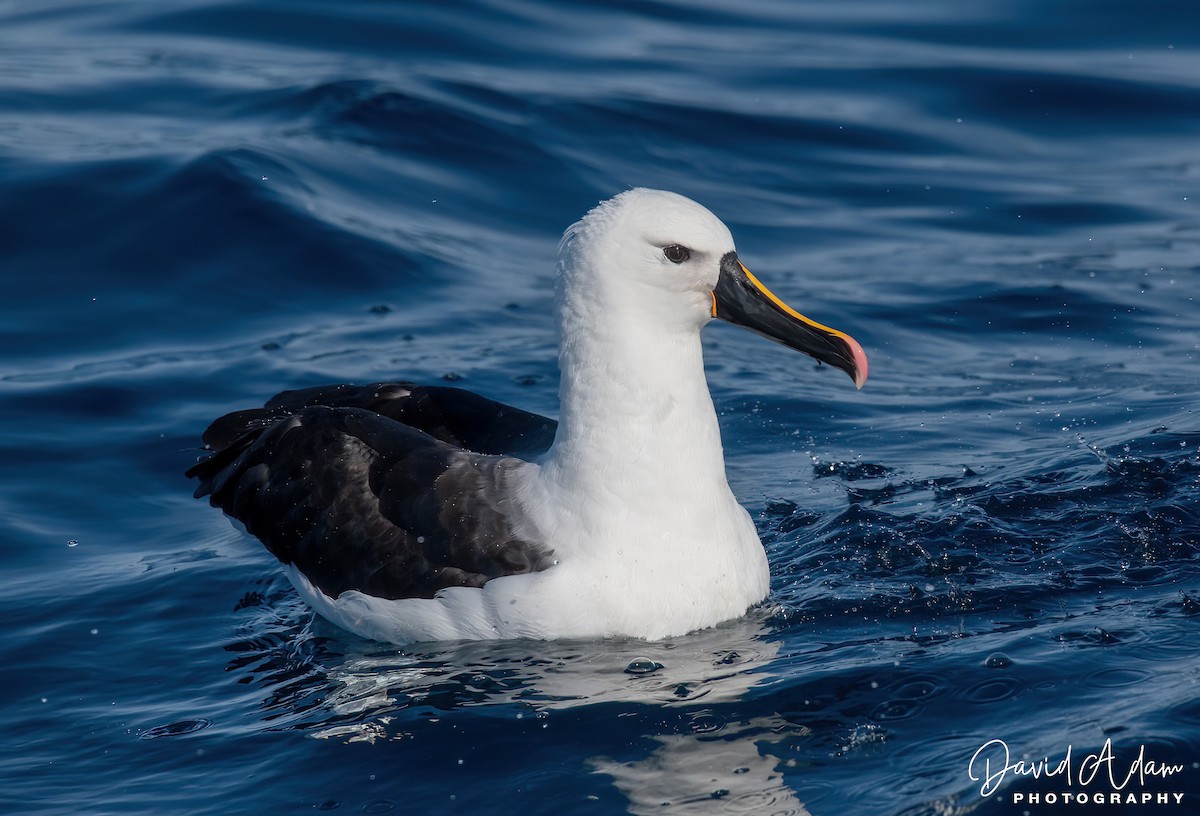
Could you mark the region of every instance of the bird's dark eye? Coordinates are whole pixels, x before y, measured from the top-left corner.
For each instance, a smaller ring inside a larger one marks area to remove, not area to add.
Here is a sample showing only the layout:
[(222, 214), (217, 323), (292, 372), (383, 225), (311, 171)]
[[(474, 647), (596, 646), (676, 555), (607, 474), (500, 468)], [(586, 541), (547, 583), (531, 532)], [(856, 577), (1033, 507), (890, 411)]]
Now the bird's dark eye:
[(672, 262), (678, 264), (682, 263), (690, 258), (690, 250), (680, 245), (667, 245), (663, 250), (665, 257)]

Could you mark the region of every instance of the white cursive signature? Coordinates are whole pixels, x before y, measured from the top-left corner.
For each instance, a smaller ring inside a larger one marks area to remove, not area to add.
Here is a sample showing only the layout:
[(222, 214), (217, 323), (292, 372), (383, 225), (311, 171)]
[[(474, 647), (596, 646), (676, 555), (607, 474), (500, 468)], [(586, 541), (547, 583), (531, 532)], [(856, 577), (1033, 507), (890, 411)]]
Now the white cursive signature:
[(1087, 755), (1078, 764), (1077, 770), (1073, 763), (1073, 746), (1068, 745), (1062, 759), (1056, 762), (1047, 757), (1035, 760), (1019, 759), (1013, 763), (1008, 745), (1002, 739), (991, 739), (977, 749), (971, 759), (968, 769), (968, 777), (973, 781), (981, 781), (980, 796), (987, 797), (994, 793), (1009, 775), (1035, 778), (1064, 776), (1065, 784), (1070, 785), (1076, 780), (1080, 786), (1087, 787), (1099, 778), (1106, 778), (1113, 790), (1121, 791), (1135, 779), (1143, 786), (1147, 777), (1167, 778), (1184, 770), (1183, 764), (1168, 764), (1147, 758), (1145, 745), (1141, 745), (1139, 751), (1122, 777), (1110, 739), (1106, 740), (1099, 752)]

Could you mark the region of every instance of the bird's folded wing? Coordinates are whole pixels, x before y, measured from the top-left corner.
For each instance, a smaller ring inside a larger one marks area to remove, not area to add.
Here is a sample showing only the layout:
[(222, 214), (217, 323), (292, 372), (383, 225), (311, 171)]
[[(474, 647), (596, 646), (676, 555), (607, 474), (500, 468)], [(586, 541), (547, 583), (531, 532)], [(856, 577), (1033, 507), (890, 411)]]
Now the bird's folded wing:
[(213, 449), (223, 449), (248, 430), (264, 427), (305, 407), (318, 405), (364, 409), (425, 432), (445, 443), (479, 453), (532, 459), (547, 451), (553, 440), (557, 424), (554, 420), (494, 401), (462, 389), (442, 386), (420, 386), (405, 382), (385, 382), (365, 385), (327, 385), (282, 392), (270, 400), (264, 408), (235, 412), (214, 421), (204, 435), (204, 444)]
[[(187, 473), (201, 480), (196, 492), (238, 520), (284, 563), (294, 564), (323, 592), (333, 598), (351, 589), (382, 598), (432, 597), (438, 590), (453, 586), (480, 586), (494, 577), (542, 570), (553, 563), (550, 549), (529, 538), (509, 489), (512, 470), (530, 466), (517, 459), (458, 449), (396, 419), (364, 408), (303, 404), (319, 393), (326, 402), (332, 389), (285, 393), (264, 408), (223, 417), (205, 438), (221, 447)], [(233, 428), (241, 431), (232, 441)]]

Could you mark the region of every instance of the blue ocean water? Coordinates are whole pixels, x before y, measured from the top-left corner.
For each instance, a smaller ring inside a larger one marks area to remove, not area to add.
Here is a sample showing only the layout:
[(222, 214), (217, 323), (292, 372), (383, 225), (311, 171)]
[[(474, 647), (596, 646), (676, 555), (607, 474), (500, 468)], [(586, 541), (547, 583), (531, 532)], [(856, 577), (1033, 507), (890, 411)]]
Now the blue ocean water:
[[(0, 812), (25, 814), (514, 813), (990, 814), (1200, 812), (1200, 309), (1200, 6), (1163, 0), (750, 2), (481, 0), (471, 2), (11, 0), (0, 2), (0, 648)], [(394, 377), (459, 384), (535, 411), (557, 411), (551, 276), (558, 234), (592, 204), (632, 185), (672, 189), (701, 201), (731, 225), (743, 260), (789, 303), (856, 336), (871, 357), (871, 382), (856, 394), (844, 376), (730, 326), (707, 328), (707, 367), (723, 427), (731, 485), (754, 515), (772, 560), (773, 596), (744, 620), (660, 644), (628, 641), (443, 645), (402, 649), (355, 639), (312, 617), (264, 549), (192, 496), (185, 478), (207, 421), (292, 386)], [(971, 779), (971, 757), (990, 740), (1004, 740), (1014, 762), (1072, 758), (1073, 777)], [(1183, 804), (1111, 804), (1120, 795), (1182, 794)], [(1180, 770), (1128, 780), (1137, 755)], [(1079, 773), (1108, 743), (1116, 757), (1086, 784)]]

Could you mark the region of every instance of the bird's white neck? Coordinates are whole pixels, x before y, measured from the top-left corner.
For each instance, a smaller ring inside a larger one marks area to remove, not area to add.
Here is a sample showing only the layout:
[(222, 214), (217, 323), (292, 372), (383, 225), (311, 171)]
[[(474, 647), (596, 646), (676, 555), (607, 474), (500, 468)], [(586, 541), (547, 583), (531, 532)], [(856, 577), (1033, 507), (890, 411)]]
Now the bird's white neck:
[(648, 293), (628, 290), (635, 301), (616, 302), (604, 292), (573, 293), (567, 286), (560, 301), (561, 415), (554, 444), (541, 464), (522, 471), (518, 497), (531, 536), (550, 543), (561, 562), (560, 575), (579, 576), (563, 584), (564, 605), (583, 610), (578, 618), (561, 620), (565, 632), (584, 625), (614, 634), (637, 630), (647, 637), (681, 634), (737, 615), (768, 594), (769, 578), (766, 556), (750, 517), (737, 503), (727, 483), (717, 417), (705, 380), (697, 314), (705, 315), (702, 302), (673, 313)]
[(728, 495), (718, 423), (704, 374), (702, 350), (695, 311), (660, 293), (625, 287), (573, 287), (565, 280), (559, 303), (561, 402), (558, 433), (542, 469), (562, 487), (581, 496), (598, 490), (612, 494), (628, 509), (649, 503), (709, 501)]

